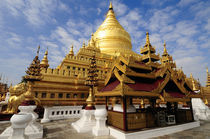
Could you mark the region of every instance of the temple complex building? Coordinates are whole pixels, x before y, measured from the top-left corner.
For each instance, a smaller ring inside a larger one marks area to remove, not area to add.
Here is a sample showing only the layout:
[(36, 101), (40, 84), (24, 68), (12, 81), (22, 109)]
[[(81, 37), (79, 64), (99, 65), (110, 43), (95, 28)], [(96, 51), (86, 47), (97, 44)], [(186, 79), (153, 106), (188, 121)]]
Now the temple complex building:
[[(148, 31), (146, 34), (146, 43), (140, 50), (140, 54), (133, 51), (132, 48), (131, 38), (129, 34), (120, 24), (116, 18), (112, 4), (110, 3), (108, 11), (105, 20), (91, 36), (89, 41), (87, 44), (83, 43), (77, 54), (76, 52), (75, 54), (73, 45), (60, 64), (55, 68), (49, 68), (48, 53), (47, 49), (42, 60), (34, 67), (40, 67), (40, 80), (35, 80), (31, 86), (32, 94), (40, 106), (66, 106), (85, 105), (89, 91), (89, 87), (84, 84), (88, 75), (88, 70), (92, 57), (95, 57), (98, 73), (98, 86), (94, 90), (96, 94), (95, 104), (106, 104), (105, 97), (114, 97), (111, 99), (107, 99), (109, 103), (117, 101), (117, 103), (124, 102), (120, 104), (130, 104), (134, 103), (140, 105), (143, 109), (145, 104), (158, 106), (161, 102), (165, 104), (171, 101), (176, 108), (175, 103), (184, 102), (190, 106), (190, 97), (200, 97), (200, 95), (195, 93), (186, 76), (181, 69), (176, 69), (176, 64), (173, 60), (172, 56), (168, 54), (166, 47), (166, 43), (164, 43), (164, 50), (162, 56), (156, 54), (156, 49), (151, 45)], [(10, 88), (12, 97), (8, 108), (6, 112), (14, 113), (17, 112), (17, 107), (24, 98), (28, 85), (27, 83), (22, 83)], [(30, 76), (34, 76), (32, 72)], [(125, 96), (130, 96), (127, 98), (123, 97)]]

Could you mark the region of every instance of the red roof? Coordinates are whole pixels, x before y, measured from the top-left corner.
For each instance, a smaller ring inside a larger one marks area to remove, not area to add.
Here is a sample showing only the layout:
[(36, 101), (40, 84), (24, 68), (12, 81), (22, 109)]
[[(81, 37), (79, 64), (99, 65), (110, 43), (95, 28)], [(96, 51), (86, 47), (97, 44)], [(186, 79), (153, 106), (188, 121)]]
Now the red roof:
[(185, 94), (183, 94), (179, 92), (168, 92), (168, 94), (169, 94), (173, 97), (177, 98), (181, 98), (185, 97)]
[(154, 81), (156, 82), (150, 83), (137, 82), (134, 84), (127, 84), (128, 86), (136, 91), (151, 91), (157, 88), (159, 83), (161, 83), (165, 80), (164, 79), (160, 79), (158, 80)]
[(116, 88), (117, 85), (121, 83), (120, 82), (119, 80), (116, 80), (112, 82), (107, 85), (103, 88), (102, 87), (101, 92), (107, 91), (111, 91)]

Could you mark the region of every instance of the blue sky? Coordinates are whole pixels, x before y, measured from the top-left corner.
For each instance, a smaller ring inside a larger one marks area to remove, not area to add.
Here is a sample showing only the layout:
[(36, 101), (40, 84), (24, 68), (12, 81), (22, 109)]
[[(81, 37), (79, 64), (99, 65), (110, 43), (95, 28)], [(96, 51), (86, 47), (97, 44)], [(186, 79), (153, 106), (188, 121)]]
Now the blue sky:
[[(20, 0), (0, 0), (0, 74), (3, 74), (3, 81), (15, 84), (21, 81), (21, 76), (25, 75), (25, 70), (36, 54), (37, 45), (41, 45), (40, 59), (42, 59), (44, 52), (48, 46), (49, 52), (49, 63), (51, 68), (55, 68), (62, 60), (69, 51), (72, 43), (76, 52), (81, 47), (83, 41), (87, 42), (90, 38), (92, 32), (95, 32), (98, 27), (103, 21), (109, 5), (109, 1), (105, 0)], [(168, 51), (173, 57), (176, 62), (178, 68), (182, 67), (188, 78), (191, 72), (195, 78), (200, 80), (203, 86), (205, 85), (206, 77), (206, 67), (210, 67), (210, 1), (206, 0), (152, 0), (131, 0), (127, 1), (119, 0), (112, 0), (114, 8), (117, 18), (121, 24), (131, 35), (133, 50), (139, 53), (140, 48), (145, 44), (145, 32), (149, 31), (151, 44), (156, 47), (158, 53), (162, 54), (164, 40), (165, 40)]]

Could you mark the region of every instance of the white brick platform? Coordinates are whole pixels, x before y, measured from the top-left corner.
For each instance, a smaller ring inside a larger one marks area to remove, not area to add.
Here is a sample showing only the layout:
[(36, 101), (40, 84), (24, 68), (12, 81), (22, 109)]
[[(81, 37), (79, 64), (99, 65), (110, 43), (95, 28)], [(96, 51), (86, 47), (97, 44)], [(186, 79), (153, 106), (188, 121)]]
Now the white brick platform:
[(167, 127), (151, 129), (151, 130), (142, 131), (130, 133), (126, 133), (117, 129), (110, 127), (109, 126), (110, 131), (110, 135), (118, 139), (148, 139), (154, 137), (162, 136), (175, 133), (178, 132), (190, 129), (201, 126), (199, 121), (195, 121), (197, 122), (194, 122), (178, 125), (171, 126)]

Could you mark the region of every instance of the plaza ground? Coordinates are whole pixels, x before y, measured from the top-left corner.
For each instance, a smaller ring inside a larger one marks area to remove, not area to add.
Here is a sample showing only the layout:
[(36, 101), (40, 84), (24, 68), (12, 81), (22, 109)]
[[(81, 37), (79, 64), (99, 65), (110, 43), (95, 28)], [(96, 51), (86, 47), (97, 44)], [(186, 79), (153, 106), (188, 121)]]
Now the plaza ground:
[[(90, 133), (78, 133), (75, 131), (71, 125), (71, 123), (79, 119), (69, 119), (67, 120), (60, 120), (54, 121), (47, 123), (43, 124), (44, 126), (44, 139), (115, 139), (111, 136), (104, 136), (96, 137), (94, 136)], [(172, 134), (154, 138), (151, 139), (210, 139), (210, 121), (207, 122), (201, 121), (201, 126), (199, 127)], [(7, 123), (0, 123), (0, 133), (2, 133), (6, 127), (7, 127), (11, 124)]]

